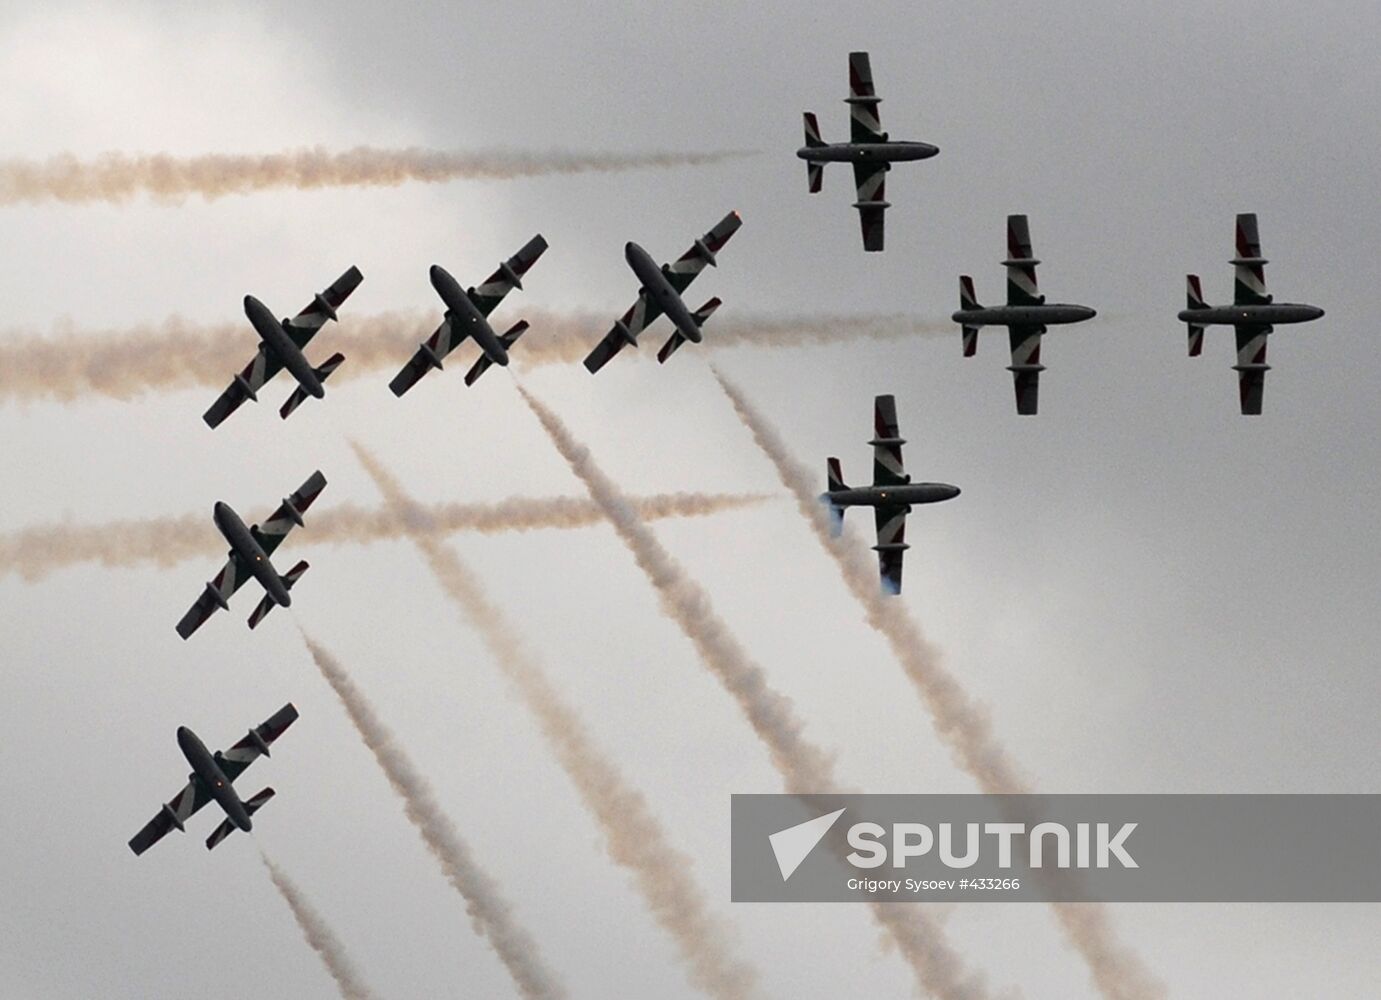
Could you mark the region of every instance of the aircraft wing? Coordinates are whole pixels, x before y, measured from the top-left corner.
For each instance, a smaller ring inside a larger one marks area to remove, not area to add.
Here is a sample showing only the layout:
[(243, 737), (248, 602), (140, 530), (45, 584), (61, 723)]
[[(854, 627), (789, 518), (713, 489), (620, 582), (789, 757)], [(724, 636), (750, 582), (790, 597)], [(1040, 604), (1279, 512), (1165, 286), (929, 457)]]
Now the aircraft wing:
[(459, 337), (454, 335), (449, 319), (443, 319), (436, 331), (421, 345), (408, 362), (389, 383), (389, 389), (399, 398), (406, 392), (432, 368), (441, 369), (443, 359), (463, 341), (467, 335), (462, 333)]
[(1271, 367), (1266, 363), (1267, 339), (1273, 327), (1266, 325), (1244, 325), (1235, 326), (1238, 362), (1234, 367), (1239, 377), (1240, 412), (1244, 415), (1260, 415), (1262, 411), (1265, 372)]
[(336, 319), (336, 311), (362, 281), (362, 273), (353, 265), (329, 287), (318, 295), (294, 317), (286, 322), (284, 330), (299, 348), (304, 347), (328, 319)]
[(324, 489), (326, 481), (321, 471), (316, 471), (293, 493), (282, 501), (270, 518), (253, 529), (253, 534), (266, 554), (272, 554), (294, 526), (302, 523), (302, 516)]
[(910, 481), (905, 472), (902, 456), (902, 446), (906, 442), (899, 434), (894, 395), (879, 395), (875, 398), (874, 439), (870, 442), (874, 450), (873, 486), (901, 485)]
[(661, 315), (661, 308), (647, 295), (640, 293), (636, 302), (615, 324), (614, 328), (599, 342), (584, 361), (584, 366), (594, 374), (626, 346), (635, 345), (638, 335), (652, 322)]
[(183, 639), (188, 639), (216, 610), (226, 607), (231, 596), (252, 576), (250, 569), (238, 555), (232, 554), (222, 570), (207, 584), (196, 601), (177, 624), (176, 630)]
[(1033, 255), (1027, 215), (1008, 215), (1008, 259), (1003, 262), (1007, 270), (1007, 305), (1030, 305), (1043, 303), (1038, 290), (1036, 267), (1039, 262)]
[(909, 507), (902, 506), (879, 506), (874, 509), (878, 544), (874, 547), (878, 554), (882, 586), (894, 595), (901, 591), (903, 556), (908, 547), (904, 541), (905, 525)]
[(293, 703), (288, 703), (262, 724), (252, 729), (231, 747), (219, 754), (218, 762), (222, 772), (233, 782), (255, 760), (268, 754), (268, 747), (281, 736), (298, 717), (298, 713)]
[(1237, 254), (1233, 261), (1235, 275), (1234, 304), (1265, 304), (1271, 302), (1271, 297), (1267, 292), (1264, 274), (1264, 266), (1268, 261), (1262, 257), (1256, 217), (1255, 213), (1245, 213), (1237, 215), (1235, 247)]
[(282, 369), (282, 362), (266, 350), (262, 343), (254, 357), (205, 413), (203, 417), (205, 424), (214, 429), (236, 410), (247, 399), (256, 399), (258, 390)]
[(468, 292), (469, 297), (479, 311), (487, 317), (501, 302), (507, 293), (515, 288), (521, 288), (521, 278), (536, 263), (548, 246), (544, 238), (539, 234), (534, 237), (512, 257), (500, 264), (497, 270), (481, 285)]
[(847, 101), (851, 108), (851, 142), (856, 143), (876, 143), (888, 141), (882, 129), (877, 106), (882, 100), (875, 95), (868, 52), (852, 52), (849, 57), (850, 95)]
[(885, 199), (885, 177), (888, 169), (886, 164), (874, 164), (854, 163), (854, 169), (857, 199), (854, 206), (859, 212), (864, 247), (865, 251), (882, 251), (884, 247), (884, 212), (891, 205)]
[(706, 266), (714, 263), (714, 256), (729, 240), (742, 224), (741, 216), (733, 210), (698, 240), (679, 258), (664, 269), (669, 282), (678, 293), (682, 293)]
[(174, 828), (182, 828), (188, 818), (210, 801), (210, 797), (198, 782), (189, 781), (187, 785), (154, 816), (128, 843), (134, 855), (140, 855)]
[(1038, 397), (1039, 375), (1044, 368), (1040, 363), (1041, 336), (1045, 331), (1045, 326), (1014, 326), (1009, 329), (1009, 336), (1012, 362), (1008, 369), (1013, 373), (1017, 412), (1021, 415), (1035, 415), (1038, 411)]

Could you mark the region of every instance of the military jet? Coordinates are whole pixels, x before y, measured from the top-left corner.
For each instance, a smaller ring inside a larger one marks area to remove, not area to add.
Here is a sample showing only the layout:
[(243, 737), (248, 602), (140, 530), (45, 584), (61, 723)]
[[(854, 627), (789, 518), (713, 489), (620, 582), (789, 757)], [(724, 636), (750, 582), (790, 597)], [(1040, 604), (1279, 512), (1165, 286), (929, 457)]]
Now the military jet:
[(960, 494), (959, 487), (941, 483), (912, 483), (910, 476), (905, 473), (901, 450), (905, 440), (899, 436), (894, 396), (881, 394), (875, 398), (875, 437), (870, 443), (874, 450), (874, 473), (872, 486), (850, 487), (843, 480), (839, 459), (832, 457), (828, 459), (828, 490), (819, 498), (828, 506), (832, 532), (836, 537), (842, 533), (845, 508), (852, 506), (872, 506), (875, 510), (877, 543), (873, 548), (878, 554), (882, 586), (886, 593), (900, 594), (904, 551), (910, 547), (904, 541), (905, 521), (913, 505), (946, 501)]
[(400, 397), (431, 369), (443, 370), (442, 360), (468, 336), (480, 347), (481, 355), (465, 376), (465, 385), (471, 385), (493, 364), (508, 366), (508, 351), (530, 324), (520, 321), (500, 335), (490, 326), (487, 317), (499, 305), (510, 290), (522, 288), (521, 279), (549, 246), (539, 233), (511, 258), (500, 263), (497, 270), (481, 286), (464, 289), (441, 265), (432, 265), (429, 280), (447, 308), (441, 325), (418, 349), (405, 367), (394, 377), (389, 386), (394, 395)]
[(213, 509), (213, 521), (230, 546), (229, 558), (225, 566), (204, 588), (202, 593), (176, 626), (179, 635), (186, 640), (218, 609), (228, 610), (228, 599), (250, 578), (258, 579), (266, 594), (247, 621), (252, 630), (275, 605), (291, 606), (290, 590), (309, 567), (307, 561), (301, 561), (280, 577), (269, 558), (294, 525), (303, 526), (303, 515), (325, 487), (326, 480), (320, 471), (316, 471), (299, 489), (285, 499), (266, 522), (247, 527), (237, 513), (225, 502), (217, 502)]
[(891, 204), (885, 200), (884, 180), (893, 163), (931, 158), (939, 153), (938, 147), (924, 142), (893, 140), (882, 130), (877, 106), (882, 99), (875, 95), (868, 52), (852, 52), (849, 57), (850, 95), (845, 101), (851, 106), (851, 137), (848, 143), (824, 143), (816, 116), (813, 112), (804, 112), (805, 144), (795, 154), (806, 162), (809, 193), (821, 191), (825, 164), (829, 162), (847, 162), (853, 165), (857, 198), (854, 206), (859, 212), (865, 251), (882, 251), (884, 247), (884, 212)]
[(1235, 293), (1233, 306), (1209, 306), (1204, 300), (1198, 275), (1187, 275), (1187, 308), (1177, 315), (1188, 326), (1188, 354), (1193, 358), (1201, 355), (1205, 327), (1211, 323), (1235, 326), (1238, 361), (1233, 367), (1239, 374), (1240, 407), (1242, 415), (1261, 415), (1265, 373), (1270, 367), (1266, 362), (1267, 339), (1275, 324), (1301, 323), (1319, 319), (1325, 310), (1311, 305), (1273, 302), (1273, 296), (1266, 292), (1264, 269), (1267, 260), (1261, 256), (1256, 213), (1242, 213), (1236, 219), (1236, 258), (1230, 261), (1235, 267)]
[(244, 301), (245, 314), (261, 339), (257, 354), (205, 413), (203, 419), (214, 430), (247, 399), (257, 401), (257, 391), (282, 369), (286, 368), (298, 384), (279, 412), (284, 420), (309, 396), (321, 399), (324, 395), (323, 381), (345, 360), (341, 353), (334, 354), (318, 367), (313, 368), (303, 353), (306, 346), (328, 319), (336, 320), (338, 308), (362, 281), (362, 273), (353, 266), (324, 291), (317, 294), (311, 303), (291, 319), (277, 320), (267, 306), (252, 295), (246, 295)]
[(658, 266), (647, 252), (635, 242), (626, 243), (625, 259), (641, 283), (637, 301), (614, 325), (613, 329), (600, 341), (585, 360), (583, 365), (592, 373), (597, 372), (626, 345), (637, 346), (638, 335), (662, 314), (666, 315), (677, 329), (656, 356), (662, 364), (687, 340), (698, 344), (702, 339), (701, 328), (721, 303), (719, 297), (712, 298), (693, 312), (685, 305), (681, 295), (706, 265), (716, 266), (716, 255), (742, 224), (738, 212), (730, 212), (712, 229), (694, 243), (675, 263)]
[(233, 786), (234, 781), (257, 757), (270, 755), (269, 747), (299, 716), (293, 704), (289, 703), (258, 727), (253, 728), (228, 750), (211, 753), (193, 731), (184, 726), (177, 729), (178, 744), (192, 769), (185, 787), (167, 803), (128, 843), (134, 855), (140, 855), (174, 828), (184, 833), (186, 820), (213, 799), (224, 810), (226, 817), (206, 840), (207, 849), (212, 849), (236, 829), (248, 832), (252, 829), (251, 816), (276, 794), (272, 788), (265, 788), (250, 798), (242, 801)]
[(1007, 369), (1013, 373), (1017, 413), (1021, 415), (1036, 415), (1038, 406), (1039, 373), (1045, 369), (1040, 362), (1041, 337), (1049, 325), (1078, 323), (1095, 317), (1095, 310), (1082, 305), (1048, 304), (1038, 291), (1035, 268), (1041, 262), (1033, 257), (1027, 217), (1023, 215), (1009, 215), (1007, 222), (1008, 259), (1002, 262), (1007, 269), (1007, 306), (984, 307), (977, 302), (972, 278), (966, 274), (960, 277), (961, 309), (952, 314), (952, 319), (961, 325), (964, 357), (975, 356), (979, 326), (989, 325), (1008, 326), (1012, 364)]

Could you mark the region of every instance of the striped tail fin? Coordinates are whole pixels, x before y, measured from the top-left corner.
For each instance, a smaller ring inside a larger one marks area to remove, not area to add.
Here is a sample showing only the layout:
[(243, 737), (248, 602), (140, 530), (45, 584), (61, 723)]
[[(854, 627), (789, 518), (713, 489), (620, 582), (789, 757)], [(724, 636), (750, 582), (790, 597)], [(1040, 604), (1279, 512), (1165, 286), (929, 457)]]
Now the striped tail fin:
[[(1202, 295), (1199, 275), (1186, 275), (1187, 301), (1187, 310), (1200, 310), (1209, 308)], [(1187, 324), (1188, 336), (1188, 356), (1197, 357), (1201, 355), (1205, 329), (1203, 325), (1191, 322)]]
[[(965, 311), (980, 309), (981, 306), (976, 298), (972, 276), (960, 275), (960, 308)], [(962, 325), (963, 357), (973, 357), (976, 353), (978, 326)]]
[[(464, 377), (464, 381), (467, 386), (471, 385), (493, 364), (487, 354), (481, 352), (478, 358)], [(520, 320), (508, 330), (500, 335), (499, 339), (506, 350), (511, 348), (514, 344), (529, 327), (529, 323), (525, 320)]]
[[(827, 459), (827, 488), (829, 492), (844, 490), (848, 488), (843, 479), (839, 458), (831, 457)], [(839, 537), (843, 531), (844, 508), (830, 501), (828, 495), (822, 498), (827, 504), (830, 523), (831, 537)]]
[[(244, 801), (245, 810), (247, 814), (252, 816), (269, 800), (276, 794), (273, 788), (266, 787), (249, 799)], [(232, 821), (228, 819), (223, 820), (207, 839), (206, 846), (208, 850), (213, 849), (236, 829)]]
[[(809, 112), (804, 112), (804, 123), (805, 147), (810, 148), (824, 147), (815, 113)], [(809, 193), (819, 193), (822, 188), (824, 163), (819, 161), (806, 160)]]
[[(299, 385), (294, 390), (279, 411), (282, 419), (289, 417), (308, 397), (308, 393)], [(319, 380), (324, 383), (331, 373), (338, 368), (345, 359), (344, 355), (337, 352), (316, 369), (315, 372)]]

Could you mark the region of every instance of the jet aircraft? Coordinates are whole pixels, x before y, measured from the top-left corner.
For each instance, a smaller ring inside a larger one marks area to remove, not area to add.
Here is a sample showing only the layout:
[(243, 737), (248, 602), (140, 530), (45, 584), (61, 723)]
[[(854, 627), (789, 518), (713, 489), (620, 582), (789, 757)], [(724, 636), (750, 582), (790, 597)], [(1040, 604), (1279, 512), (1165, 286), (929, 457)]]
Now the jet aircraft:
[(1235, 326), (1238, 363), (1232, 367), (1239, 373), (1240, 410), (1243, 415), (1261, 415), (1265, 373), (1270, 367), (1266, 362), (1267, 339), (1275, 324), (1308, 322), (1322, 317), (1325, 310), (1311, 305), (1290, 303), (1275, 303), (1266, 290), (1263, 267), (1268, 261), (1262, 257), (1255, 213), (1242, 213), (1236, 219), (1236, 257), (1230, 261), (1235, 267), (1235, 287), (1234, 304), (1230, 306), (1210, 306), (1204, 300), (1198, 275), (1187, 275), (1187, 308), (1177, 315), (1188, 326), (1188, 354), (1193, 358), (1201, 355), (1205, 327), (1211, 323)]
[(664, 313), (677, 329), (658, 353), (658, 362), (663, 363), (687, 340), (698, 344), (702, 339), (701, 328), (721, 303), (719, 297), (712, 298), (693, 312), (685, 305), (681, 295), (706, 265), (716, 266), (716, 255), (742, 224), (738, 212), (730, 212), (712, 229), (701, 237), (675, 263), (658, 266), (647, 252), (635, 242), (626, 243), (625, 259), (641, 283), (637, 301), (614, 325), (613, 329), (600, 341), (585, 360), (583, 365), (594, 374), (626, 345), (636, 346), (638, 334)]
[(248, 832), (252, 829), (251, 816), (276, 794), (272, 788), (265, 788), (248, 799), (241, 799), (233, 786), (234, 781), (257, 757), (270, 755), (269, 746), (299, 717), (296, 708), (290, 702), (257, 728), (253, 728), (228, 750), (211, 753), (193, 731), (184, 726), (177, 729), (178, 744), (192, 769), (187, 783), (128, 843), (134, 855), (140, 855), (174, 828), (184, 833), (186, 820), (213, 799), (224, 810), (226, 817), (206, 840), (207, 849), (212, 849), (236, 829)]
[(878, 554), (883, 590), (894, 595), (900, 592), (904, 551), (910, 547), (904, 541), (905, 521), (913, 505), (946, 501), (960, 494), (959, 487), (941, 483), (912, 483), (904, 468), (901, 449), (906, 440), (899, 436), (894, 396), (881, 394), (875, 398), (875, 437), (870, 443), (874, 450), (874, 473), (872, 486), (850, 487), (843, 480), (839, 459), (832, 457), (828, 459), (828, 490), (820, 498), (829, 508), (832, 532), (836, 537), (842, 532), (845, 509), (851, 506), (874, 507), (877, 543), (873, 548)]
[(291, 606), (290, 590), (309, 567), (305, 560), (298, 563), (284, 575), (280, 576), (269, 558), (294, 525), (303, 526), (303, 515), (325, 487), (326, 480), (320, 471), (316, 471), (298, 490), (283, 500), (268, 520), (261, 525), (246, 526), (238, 514), (225, 502), (217, 502), (213, 509), (213, 521), (230, 546), (228, 561), (219, 573), (207, 584), (197, 600), (177, 624), (177, 633), (185, 640), (218, 609), (228, 610), (228, 599), (250, 578), (258, 579), (266, 594), (247, 621), (252, 630), (275, 605)]
[(285, 419), (309, 396), (321, 399), (324, 395), (323, 381), (345, 360), (343, 354), (335, 353), (320, 366), (314, 368), (303, 353), (306, 346), (328, 319), (336, 320), (338, 308), (362, 281), (362, 273), (353, 266), (324, 291), (317, 294), (311, 303), (291, 319), (277, 320), (267, 306), (252, 295), (246, 295), (244, 301), (245, 314), (261, 339), (257, 354), (205, 413), (203, 419), (209, 427), (216, 428), (247, 399), (257, 401), (257, 391), (282, 369), (286, 368), (298, 384), (280, 410), (280, 416)]
[(399, 398), (431, 369), (443, 370), (442, 360), (468, 336), (480, 347), (481, 355), (465, 376), (465, 385), (471, 385), (493, 364), (508, 366), (508, 351), (530, 324), (521, 320), (501, 335), (494, 332), (486, 317), (499, 305), (510, 290), (522, 288), (521, 279), (547, 249), (547, 242), (539, 233), (512, 257), (500, 263), (497, 270), (481, 286), (464, 289), (441, 265), (433, 265), (430, 270), (431, 283), (447, 308), (441, 325), (419, 348), (407, 364), (390, 382), (390, 390)]
[(848, 143), (824, 143), (816, 116), (813, 112), (804, 112), (805, 144), (795, 155), (806, 161), (809, 193), (821, 191), (825, 164), (831, 162), (853, 163), (857, 199), (854, 206), (859, 212), (865, 251), (882, 251), (884, 247), (884, 212), (891, 204), (885, 200), (885, 176), (895, 162), (926, 159), (938, 155), (939, 147), (919, 141), (891, 140), (881, 126), (877, 107), (881, 100), (875, 93), (868, 52), (852, 52), (849, 57), (850, 96), (844, 101), (851, 106), (851, 137)]
[(952, 319), (961, 325), (964, 357), (975, 356), (979, 326), (989, 325), (1008, 326), (1012, 364), (1007, 369), (1013, 373), (1017, 413), (1021, 415), (1036, 415), (1038, 408), (1039, 373), (1045, 369), (1040, 362), (1041, 337), (1050, 325), (1078, 323), (1095, 317), (1095, 310), (1082, 305), (1048, 304), (1038, 291), (1035, 268), (1041, 262), (1033, 257), (1027, 217), (1023, 215), (1009, 215), (1007, 222), (1008, 259), (1002, 262), (1007, 269), (1007, 302), (1006, 306), (984, 307), (977, 302), (972, 278), (966, 274), (960, 277), (961, 309), (952, 314)]

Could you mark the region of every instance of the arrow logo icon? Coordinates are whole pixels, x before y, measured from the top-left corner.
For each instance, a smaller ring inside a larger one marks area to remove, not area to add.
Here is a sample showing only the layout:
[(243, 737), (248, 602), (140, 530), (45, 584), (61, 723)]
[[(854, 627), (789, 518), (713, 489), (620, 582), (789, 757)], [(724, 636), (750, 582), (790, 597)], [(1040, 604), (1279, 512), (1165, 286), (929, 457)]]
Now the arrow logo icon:
[(840, 816), (845, 812), (845, 807), (769, 835), (769, 839), (784, 882), (788, 879), (829, 831)]

